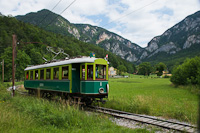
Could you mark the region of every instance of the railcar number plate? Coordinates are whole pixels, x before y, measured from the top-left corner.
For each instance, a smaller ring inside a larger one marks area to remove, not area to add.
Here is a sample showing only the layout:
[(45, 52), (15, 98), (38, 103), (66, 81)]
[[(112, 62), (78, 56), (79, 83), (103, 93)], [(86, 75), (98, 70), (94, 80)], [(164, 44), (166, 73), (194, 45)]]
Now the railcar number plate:
[(39, 86), (44, 86), (44, 84), (42, 83), (40, 83)]

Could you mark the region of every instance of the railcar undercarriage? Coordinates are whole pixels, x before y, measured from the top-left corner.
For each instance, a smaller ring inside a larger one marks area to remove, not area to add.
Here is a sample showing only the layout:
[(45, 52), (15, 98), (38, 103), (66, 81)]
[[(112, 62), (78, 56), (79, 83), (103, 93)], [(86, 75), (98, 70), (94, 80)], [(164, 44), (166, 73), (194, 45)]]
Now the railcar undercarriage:
[(80, 104), (91, 105), (93, 103), (103, 103), (103, 104), (107, 101), (102, 99), (105, 98), (109, 97), (108, 96), (107, 92), (106, 94), (88, 94), (74, 93), (70, 93), (54, 91), (43, 90), (30, 88), (26, 88), (27, 91), (28, 89), (28, 94), (31, 95), (44, 98), (50, 100), (56, 99), (58, 100), (65, 99), (63, 100), (68, 100), (70, 104), (71, 103), (76, 103)]

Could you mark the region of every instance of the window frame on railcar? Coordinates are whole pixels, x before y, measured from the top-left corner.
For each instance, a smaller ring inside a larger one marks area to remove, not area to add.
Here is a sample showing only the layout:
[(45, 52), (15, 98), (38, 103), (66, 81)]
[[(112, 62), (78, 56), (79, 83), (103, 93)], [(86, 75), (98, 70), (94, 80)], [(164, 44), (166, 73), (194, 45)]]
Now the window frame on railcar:
[[(107, 61), (106, 61), (103, 59), (97, 59), (97, 62), (96, 59), (94, 63), (81, 63), (80, 66), (80, 80), (86, 80), (84, 81), (89, 80), (93, 81), (97, 80), (102, 81), (100, 80), (104, 81), (107, 81), (108, 79), (108, 65)], [(105, 68), (105, 75), (102, 75), (106, 77), (103, 78), (97, 78), (96, 75), (98, 71), (95, 69), (99, 67), (96, 66), (104, 66)], [(92, 70), (92, 73), (87, 71), (90, 70)], [(90, 66), (90, 67), (88, 70), (88, 66)], [(84, 70), (83, 68), (84, 66)], [(84, 73), (84, 77), (83, 75)], [(90, 77), (89, 75), (90, 73)]]
[[(71, 69), (70, 65), (72, 64), (69, 64), (65, 65), (60, 65), (51, 67), (47, 67), (35, 69), (27, 70), (25, 72), (25, 80), (70, 80), (71, 78), (70, 79), (71, 72), (70, 67)], [(67, 67), (66, 72), (67, 70), (67, 76), (63, 77), (63, 68), (66, 67)], [(55, 79), (54, 75), (55, 77), (54, 72), (57, 67), (58, 69), (58, 77), (56, 78)], [(47, 77), (47, 69), (49, 72), (49, 77)], [(37, 74), (37, 78), (36, 77)], [(37, 70), (37, 73), (36, 72)]]

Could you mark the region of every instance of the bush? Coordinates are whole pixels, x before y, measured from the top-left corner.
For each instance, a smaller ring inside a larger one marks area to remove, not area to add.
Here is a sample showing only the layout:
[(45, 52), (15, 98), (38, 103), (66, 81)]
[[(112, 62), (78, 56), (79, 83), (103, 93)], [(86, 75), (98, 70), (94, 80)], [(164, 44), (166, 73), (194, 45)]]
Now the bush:
[(174, 69), (172, 73), (171, 82), (175, 84), (176, 85), (188, 85), (190, 84), (195, 85), (200, 84), (200, 57), (196, 57), (191, 59), (186, 59), (184, 63), (175, 68)]
[(200, 68), (198, 68), (198, 73), (197, 80), (199, 87), (200, 85)]
[(170, 76), (166, 75), (165, 74), (163, 78), (170, 78)]

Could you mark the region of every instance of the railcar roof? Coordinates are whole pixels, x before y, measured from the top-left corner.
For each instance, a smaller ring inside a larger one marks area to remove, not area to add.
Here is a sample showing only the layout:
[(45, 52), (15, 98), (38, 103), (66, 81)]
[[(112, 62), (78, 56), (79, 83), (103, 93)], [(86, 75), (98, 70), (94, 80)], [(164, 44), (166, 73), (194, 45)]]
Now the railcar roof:
[(96, 59), (97, 59), (99, 58), (90, 57), (92, 58), (88, 57), (80, 57), (82, 58), (77, 58), (65, 60), (60, 61), (56, 62), (53, 62), (45, 64), (38, 65), (25, 68), (25, 72), (27, 70), (31, 70), (36, 69), (49, 67), (63, 65), (75, 63), (94, 63)]

